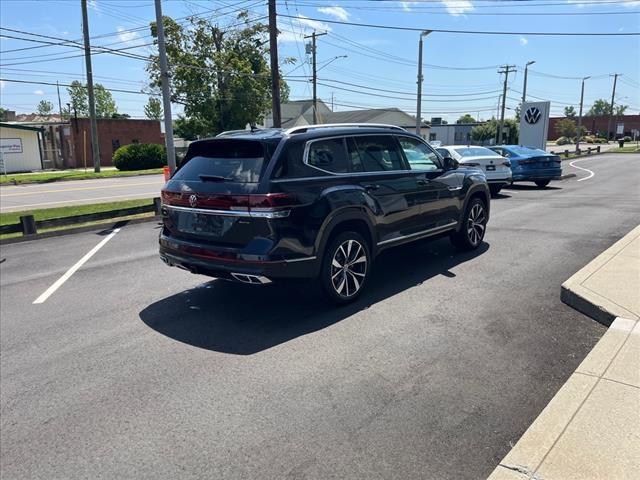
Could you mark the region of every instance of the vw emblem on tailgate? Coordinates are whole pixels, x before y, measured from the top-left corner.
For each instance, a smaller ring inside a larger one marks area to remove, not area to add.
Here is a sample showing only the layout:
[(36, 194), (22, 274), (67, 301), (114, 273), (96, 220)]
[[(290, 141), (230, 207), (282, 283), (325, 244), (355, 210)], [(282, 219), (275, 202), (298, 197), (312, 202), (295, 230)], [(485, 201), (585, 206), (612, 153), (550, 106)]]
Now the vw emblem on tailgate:
[(541, 114), (540, 110), (536, 107), (531, 107), (526, 110), (524, 118), (525, 120), (528, 124), (533, 124), (537, 123), (541, 116)]
[(195, 194), (191, 194), (189, 198), (189, 203), (192, 208), (196, 206), (197, 204), (197, 197)]

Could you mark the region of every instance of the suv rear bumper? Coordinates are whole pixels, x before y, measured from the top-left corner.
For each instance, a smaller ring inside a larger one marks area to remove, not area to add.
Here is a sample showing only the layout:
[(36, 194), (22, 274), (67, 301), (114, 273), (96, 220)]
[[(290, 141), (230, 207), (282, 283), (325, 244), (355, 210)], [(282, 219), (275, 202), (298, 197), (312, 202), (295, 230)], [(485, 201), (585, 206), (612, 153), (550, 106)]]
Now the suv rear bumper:
[(281, 254), (277, 257), (266, 255), (259, 255), (243, 252), (237, 249), (219, 248), (209, 245), (191, 242), (174, 238), (162, 232), (159, 239), (159, 253), (162, 260), (169, 266), (175, 266), (189, 271), (198, 274), (246, 283), (270, 283), (270, 281), (292, 278), (312, 278), (318, 274), (318, 261), (316, 256), (284, 258)]

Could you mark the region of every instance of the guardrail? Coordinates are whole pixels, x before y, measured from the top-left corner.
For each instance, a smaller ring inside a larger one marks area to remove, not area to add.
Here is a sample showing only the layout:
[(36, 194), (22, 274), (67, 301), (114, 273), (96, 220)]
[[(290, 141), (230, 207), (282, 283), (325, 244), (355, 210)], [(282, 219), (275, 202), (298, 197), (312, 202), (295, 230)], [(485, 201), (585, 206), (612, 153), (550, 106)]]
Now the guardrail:
[(116, 219), (122, 217), (152, 212), (157, 216), (161, 214), (161, 202), (160, 198), (153, 198), (153, 204), (95, 213), (72, 216), (68, 217), (36, 221), (33, 215), (20, 216), (20, 223), (0, 226), (0, 234), (21, 233), (25, 236), (30, 235), (36, 235), (39, 229), (67, 226), (102, 220)]
[[(562, 152), (556, 152), (552, 150), (549, 152), (552, 154), (556, 154), (563, 155), (568, 158), (571, 154), (579, 155), (583, 154), (584, 150), (579, 149), (571, 151), (567, 149), (566, 149)], [(586, 150), (586, 155), (589, 155), (593, 153), (591, 152), (600, 153), (602, 147), (598, 146), (596, 147), (588, 147)]]

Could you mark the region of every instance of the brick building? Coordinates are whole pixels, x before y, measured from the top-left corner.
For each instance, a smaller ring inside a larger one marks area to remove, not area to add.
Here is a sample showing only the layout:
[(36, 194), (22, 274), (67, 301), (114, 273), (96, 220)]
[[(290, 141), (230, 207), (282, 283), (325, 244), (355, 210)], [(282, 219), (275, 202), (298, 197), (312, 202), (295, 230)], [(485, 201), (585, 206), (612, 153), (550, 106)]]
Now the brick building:
[[(640, 132), (640, 115), (620, 115), (613, 117), (611, 124), (611, 129), (609, 133), (609, 138), (616, 138), (624, 136), (634, 137), (634, 131)], [(602, 137), (606, 137), (606, 133), (609, 127), (609, 116), (598, 116), (594, 117), (586, 116), (582, 116), (582, 125), (592, 134), (598, 134)], [(549, 119), (548, 140), (553, 141), (560, 137), (555, 128), (556, 123), (567, 117), (555, 117)], [(622, 134), (618, 133), (622, 130)], [(574, 120), (577, 122), (577, 118)]]
[[(111, 166), (113, 154), (120, 146), (136, 143), (147, 143), (164, 144), (164, 136), (161, 132), (160, 122), (156, 120), (118, 119), (97, 119), (101, 166)], [(86, 118), (72, 118), (64, 130), (65, 146), (65, 157), (69, 159), (67, 163), (69, 168), (80, 168), (84, 166), (86, 157), (86, 166), (93, 166), (90, 119)]]

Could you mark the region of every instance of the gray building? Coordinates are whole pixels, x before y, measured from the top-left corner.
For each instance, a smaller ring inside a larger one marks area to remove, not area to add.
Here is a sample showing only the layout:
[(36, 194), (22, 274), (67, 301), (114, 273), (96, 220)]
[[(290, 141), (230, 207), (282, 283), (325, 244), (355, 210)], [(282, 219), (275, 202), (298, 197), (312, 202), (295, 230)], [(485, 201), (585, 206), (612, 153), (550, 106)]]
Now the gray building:
[(473, 141), (471, 137), (471, 132), (474, 127), (478, 125), (482, 125), (485, 122), (476, 122), (472, 123), (439, 124), (432, 123), (429, 134), (429, 141), (439, 141), (443, 145), (462, 145), (478, 143)]
[[(416, 124), (416, 118), (397, 108), (352, 110), (344, 111), (331, 111), (324, 102), (318, 100), (318, 119), (320, 124), (335, 123), (373, 123), (394, 125), (404, 128), (408, 131), (415, 132)], [(281, 105), (282, 128), (288, 128), (313, 124), (313, 102), (309, 100), (287, 102)], [(429, 123), (423, 122), (421, 128), (421, 136), (426, 140), (429, 135)], [(265, 119), (265, 128), (273, 125), (272, 115), (270, 113)]]

